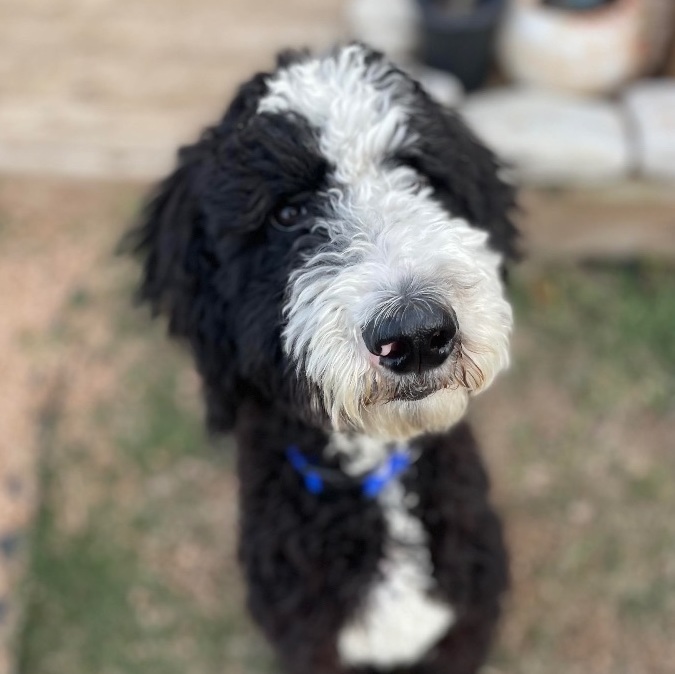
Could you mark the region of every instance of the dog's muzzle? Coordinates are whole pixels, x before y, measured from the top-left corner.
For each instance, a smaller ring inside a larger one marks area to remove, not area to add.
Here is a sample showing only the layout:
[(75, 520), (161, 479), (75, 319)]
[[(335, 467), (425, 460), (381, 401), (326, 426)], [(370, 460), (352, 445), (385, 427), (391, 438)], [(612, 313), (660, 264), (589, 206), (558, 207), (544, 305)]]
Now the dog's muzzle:
[(362, 336), (367, 349), (372, 355), (373, 362), (398, 375), (420, 375), (440, 367), (450, 355), (454, 347), (458, 330), (457, 318), (453, 310), (428, 301), (423, 302), (409, 302), (383, 315), (379, 315), (372, 319), (363, 327)]

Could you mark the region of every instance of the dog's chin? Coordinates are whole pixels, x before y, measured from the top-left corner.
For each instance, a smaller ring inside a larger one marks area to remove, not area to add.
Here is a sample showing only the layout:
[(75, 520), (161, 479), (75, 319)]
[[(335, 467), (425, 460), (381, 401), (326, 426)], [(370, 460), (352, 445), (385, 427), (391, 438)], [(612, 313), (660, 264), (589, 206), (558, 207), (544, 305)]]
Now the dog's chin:
[(403, 391), (397, 391), (396, 393), (389, 402), (416, 402), (421, 401), (428, 397), (442, 392), (446, 387), (422, 387), (420, 388), (410, 388)]
[(403, 441), (428, 433), (437, 433), (446, 431), (462, 419), (466, 411), (469, 395), (465, 388), (442, 388), (440, 389), (423, 389), (409, 390), (390, 400), (365, 406), (357, 419), (353, 419), (351, 423), (352, 429), (367, 435), (388, 440)]

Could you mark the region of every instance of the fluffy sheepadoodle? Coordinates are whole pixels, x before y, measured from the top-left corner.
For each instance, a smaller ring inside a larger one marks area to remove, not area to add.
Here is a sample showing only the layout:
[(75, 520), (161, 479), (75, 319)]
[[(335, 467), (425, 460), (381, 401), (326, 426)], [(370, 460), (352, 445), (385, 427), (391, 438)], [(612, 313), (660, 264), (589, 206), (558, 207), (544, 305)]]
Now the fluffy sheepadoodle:
[(472, 674), (481, 666), (494, 632), (508, 575), (500, 522), (488, 502), (488, 480), (470, 429), (463, 419), (470, 398), (485, 390), (506, 366), (513, 313), (503, 291), (504, 266), (515, 254), (516, 233), (508, 214), (514, 205), (513, 191), (501, 178), (500, 165), (456, 116), (430, 99), (419, 85), (380, 54), (356, 43), (316, 56), (301, 51), (282, 54), (274, 72), (259, 74), (242, 86), (223, 118), (180, 152), (177, 168), (154, 192), (132, 237), (145, 269), (139, 296), (168, 317), (170, 334), (188, 341), (203, 382), (208, 424), (213, 431), (235, 431), (240, 485), (240, 554), (251, 613), (277, 651), (284, 669), (294, 674), (381, 672)]

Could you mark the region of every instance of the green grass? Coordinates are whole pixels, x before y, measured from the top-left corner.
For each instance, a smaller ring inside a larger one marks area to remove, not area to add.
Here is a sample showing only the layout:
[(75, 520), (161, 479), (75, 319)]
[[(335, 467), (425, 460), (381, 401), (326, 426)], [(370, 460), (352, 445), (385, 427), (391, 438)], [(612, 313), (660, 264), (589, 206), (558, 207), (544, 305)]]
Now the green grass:
[(142, 398), (138, 403), (143, 405), (143, 414), (137, 417), (135, 424), (119, 438), (121, 448), (146, 472), (153, 470), (158, 471), (174, 462), (187, 453), (206, 451), (206, 441), (202, 421), (199, 414), (192, 415), (183, 413), (176, 409), (176, 400), (177, 372), (171, 369), (165, 369), (150, 381), (142, 381), (148, 374), (143, 370), (136, 370), (129, 375), (129, 387), (143, 390)]
[[(125, 654), (141, 630), (128, 597), (129, 583), (138, 574), (137, 563), (132, 553), (107, 539), (101, 523), (65, 540), (56, 531), (48, 511), (44, 508), (36, 528), (31, 576), (31, 598), (28, 608), (28, 625), (23, 637), (20, 667), (22, 672), (59, 671), (58, 656), (63, 650), (64, 641), (68, 641), (69, 665), (76, 671), (103, 671), (108, 668), (119, 667), (128, 672), (153, 670), (140, 669), (125, 659)], [(148, 663), (141, 663), (145, 669)]]
[(637, 261), (630, 264), (616, 265), (595, 263), (576, 268), (555, 267), (515, 283), (514, 302), (520, 326), (527, 327), (538, 341), (547, 345), (557, 357), (544, 360), (543, 365), (566, 386), (596, 410), (613, 409), (626, 392), (637, 402), (658, 410), (668, 409), (675, 397), (675, 274), (672, 267), (662, 263)]
[(506, 492), (504, 507), (507, 522), (514, 531), (511, 543), (517, 563), (514, 605), (494, 662), (506, 672), (544, 673), (665, 674), (670, 671), (675, 651), (667, 637), (675, 628), (675, 570), (671, 561), (675, 529), (675, 442), (675, 269), (665, 264), (638, 262), (626, 265), (592, 264), (531, 270), (515, 279), (513, 291), (518, 325), (512, 374), (502, 382), (502, 399), (516, 400), (507, 409), (511, 420), (503, 423), (505, 442), (495, 466)]
[[(269, 653), (244, 616), (239, 576), (233, 561), (234, 531), (225, 512), (233, 507), (231, 447), (214, 448), (206, 440), (196, 390), (183, 391), (190, 370), (185, 355), (166, 341), (161, 325), (151, 325), (146, 313), (129, 306), (130, 284), (123, 280), (111, 295), (108, 288), (81, 287), (71, 294), (55, 328), (41, 339), (51, 348), (63, 351), (64, 373), (40, 420), (42, 445), (41, 502), (32, 537), (30, 569), (24, 593), (26, 607), (19, 651), (19, 671), (23, 674), (104, 673), (172, 674), (221, 672), (225, 661), (231, 662), (231, 672), (265, 671), (269, 666)], [(112, 374), (112, 386), (75, 402), (70, 398), (93, 377)], [(91, 338), (90, 319), (100, 314), (104, 305), (109, 323), (105, 340)]]

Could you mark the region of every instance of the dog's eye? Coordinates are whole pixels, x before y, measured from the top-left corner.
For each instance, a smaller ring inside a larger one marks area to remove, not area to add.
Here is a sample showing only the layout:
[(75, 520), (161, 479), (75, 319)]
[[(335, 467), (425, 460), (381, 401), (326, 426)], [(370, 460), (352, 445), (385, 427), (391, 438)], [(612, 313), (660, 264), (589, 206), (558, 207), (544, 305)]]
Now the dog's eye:
[(304, 221), (308, 212), (306, 206), (302, 204), (295, 204), (286, 202), (280, 205), (274, 212), (271, 219), (272, 225), (277, 229), (285, 231), (293, 231), (304, 227)]

